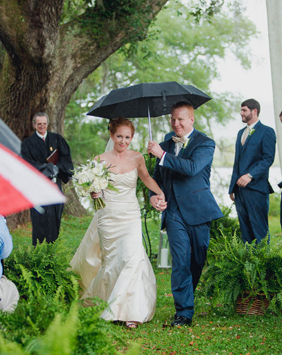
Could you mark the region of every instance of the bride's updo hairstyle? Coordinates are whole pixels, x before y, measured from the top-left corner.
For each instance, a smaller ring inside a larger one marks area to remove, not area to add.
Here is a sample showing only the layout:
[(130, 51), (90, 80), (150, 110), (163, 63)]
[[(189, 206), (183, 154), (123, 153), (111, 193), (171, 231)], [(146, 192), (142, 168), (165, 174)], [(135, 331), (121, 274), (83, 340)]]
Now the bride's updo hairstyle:
[(114, 135), (119, 127), (124, 126), (126, 126), (130, 128), (131, 129), (132, 137), (133, 137), (135, 132), (135, 128), (132, 122), (128, 119), (124, 117), (118, 117), (114, 119), (111, 119), (109, 125), (109, 130), (112, 135)]

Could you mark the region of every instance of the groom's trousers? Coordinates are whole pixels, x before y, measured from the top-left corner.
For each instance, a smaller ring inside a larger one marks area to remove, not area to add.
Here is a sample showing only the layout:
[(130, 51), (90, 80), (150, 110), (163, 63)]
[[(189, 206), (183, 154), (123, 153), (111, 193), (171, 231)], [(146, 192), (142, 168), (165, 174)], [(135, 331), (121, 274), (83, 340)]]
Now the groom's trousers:
[(194, 291), (196, 288), (198, 283), (205, 263), (210, 237), (210, 222), (199, 225), (192, 226), (187, 224), (184, 220), (178, 208), (174, 210), (168, 208), (166, 212), (166, 228), (168, 236), (172, 258), (172, 264), (171, 285), (176, 311), (176, 316), (184, 316), (192, 319), (194, 312)]

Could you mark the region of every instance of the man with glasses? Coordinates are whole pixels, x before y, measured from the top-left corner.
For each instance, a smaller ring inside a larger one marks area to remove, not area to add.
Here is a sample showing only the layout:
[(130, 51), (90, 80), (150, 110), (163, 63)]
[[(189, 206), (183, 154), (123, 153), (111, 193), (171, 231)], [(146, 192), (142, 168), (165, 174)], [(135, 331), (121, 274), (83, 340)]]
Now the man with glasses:
[[(33, 118), (33, 125), (36, 131), (33, 135), (23, 141), (21, 151), (22, 157), (51, 180), (62, 190), (62, 182), (67, 183), (73, 174), (73, 166), (69, 147), (66, 141), (61, 135), (47, 131), (49, 122), (49, 118), (46, 113), (38, 112)], [(31, 209), (31, 217), (33, 229), (32, 234), (32, 244), (42, 243), (44, 239), (49, 243), (54, 241), (58, 238), (62, 213), (64, 204), (57, 204)]]

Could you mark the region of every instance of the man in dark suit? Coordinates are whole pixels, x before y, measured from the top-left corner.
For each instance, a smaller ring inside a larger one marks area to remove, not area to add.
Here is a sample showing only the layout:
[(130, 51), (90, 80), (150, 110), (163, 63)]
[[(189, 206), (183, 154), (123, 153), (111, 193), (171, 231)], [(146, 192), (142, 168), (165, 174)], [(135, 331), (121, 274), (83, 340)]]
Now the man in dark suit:
[(262, 124), (258, 118), (260, 111), (260, 104), (254, 99), (245, 100), (241, 105), (241, 112), (242, 122), (247, 123), (247, 126), (239, 131), (237, 136), (235, 158), (229, 190), (231, 200), (235, 202), (243, 241), (250, 243), (255, 240), (259, 243), (264, 238), (269, 235), (268, 224), (269, 194), (274, 192), (268, 180), (269, 176), (269, 169), (274, 160), (276, 137), (273, 129)]
[(194, 312), (194, 294), (204, 266), (210, 237), (210, 222), (223, 216), (210, 190), (210, 174), (215, 146), (214, 141), (193, 128), (194, 120), (194, 108), (183, 101), (173, 106), (171, 113), (171, 125), (174, 135), (160, 144), (150, 140), (147, 151), (157, 157), (154, 178), (165, 193), (167, 206), (165, 210), (158, 198), (151, 192), (150, 203), (158, 210), (163, 211), (161, 229), (166, 228), (172, 256), (172, 266), (171, 285), (176, 311), (175, 318), (171, 326), (191, 325)]
[[(49, 118), (47, 114), (38, 112), (33, 118), (33, 124), (36, 132), (22, 142), (21, 153), (23, 158), (54, 182), (62, 191), (62, 182), (67, 183), (73, 174), (73, 166), (69, 147), (66, 141), (61, 135), (47, 131), (49, 122)], [(44, 206), (43, 214), (35, 209), (31, 209), (32, 231), (32, 244), (36, 245), (38, 241), (42, 243), (44, 239), (49, 243), (55, 241), (58, 237), (64, 204), (57, 204), (55, 205)], [(52, 160), (54, 162), (48, 162), (47, 159), (53, 152), (56, 158)]]

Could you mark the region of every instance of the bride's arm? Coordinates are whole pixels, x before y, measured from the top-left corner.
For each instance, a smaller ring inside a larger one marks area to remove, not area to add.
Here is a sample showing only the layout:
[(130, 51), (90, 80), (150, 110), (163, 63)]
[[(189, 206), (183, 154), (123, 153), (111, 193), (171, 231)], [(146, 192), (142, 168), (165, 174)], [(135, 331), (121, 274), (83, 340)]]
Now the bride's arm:
[(143, 158), (142, 154), (138, 153), (139, 157), (138, 155), (138, 176), (149, 189), (157, 194), (159, 199), (163, 200), (164, 203), (165, 201), (165, 197), (163, 192), (156, 182), (149, 174), (146, 167), (144, 157)]

